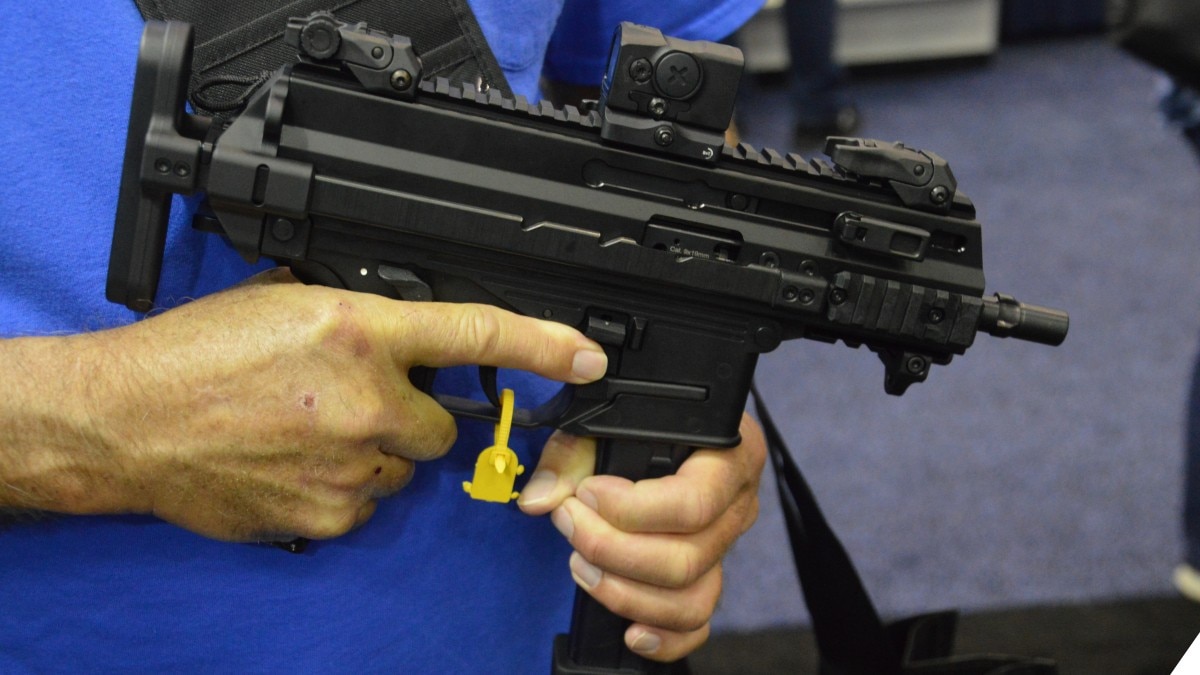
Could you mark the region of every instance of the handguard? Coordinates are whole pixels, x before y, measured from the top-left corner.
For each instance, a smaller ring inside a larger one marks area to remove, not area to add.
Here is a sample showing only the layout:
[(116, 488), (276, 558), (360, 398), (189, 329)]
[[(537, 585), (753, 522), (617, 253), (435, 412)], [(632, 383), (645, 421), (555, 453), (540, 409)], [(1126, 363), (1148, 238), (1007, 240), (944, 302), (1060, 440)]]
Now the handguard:
[[(743, 63), (735, 47), (667, 38), (652, 28), (623, 23), (616, 32), (600, 100), (581, 108), (529, 102), (445, 80), (421, 81), (421, 61), (408, 41), (319, 13), (289, 22), (287, 40), (298, 48), (299, 63), (285, 66), (252, 93), (244, 110), (225, 123), (183, 109), (193, 34), (186, 24), (148, 22), (139, 59), (107, 288), (107, 298), (142, 312), (153, 307), (172, 194), (205, 194), (194, 225), (223, 235), (248, 262), (266, 257), (288, 266), (303, 280), (412, 301), (481, 302), (573, 326), (606, 348), (610, 366), (602, 381), (565, 389), (537, 409), (514, 411), (514, 425), (548, 425), (599, 439), (597, 470), (635, 479), (672, 473), (694, 447), (733, 447), (758, 356), (795, 337), (867, 346), (884, 361), (886, 392), (897, 395), (971, 346), (978, 332), (1058, 345), (1068, 332), (1067, 314), (984, 293), (980, 223), (942, 157), (897, 143), (831, 137), (824, 161), (723, 141)], [(556, 673), (661, 672), (623, 647), (624, 622), (582, 594), (571, 627), (556, 651)], [(442, 396), (437, 399), (456, 415), (497, 419), (495, 405)]]

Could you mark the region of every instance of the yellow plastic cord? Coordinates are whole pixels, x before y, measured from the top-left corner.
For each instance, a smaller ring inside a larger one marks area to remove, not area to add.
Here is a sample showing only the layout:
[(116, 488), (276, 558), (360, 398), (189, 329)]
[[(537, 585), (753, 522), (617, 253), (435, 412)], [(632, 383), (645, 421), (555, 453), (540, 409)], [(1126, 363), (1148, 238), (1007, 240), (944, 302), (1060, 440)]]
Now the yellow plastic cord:
[(500, 418), (495, 430), (494, 441), (494, 445), (500, 447), (508, 447), (515, 405), (515, 395), (513, 390), (509, 389), (503, 389), (501, 393), (501, 413)]
[(479, 454), (475, 467), (473, 481), (463, 481), (463, 489), (474, 499), (502, 503), (506, 503), (518, 497), (520, 493), (513, 490), (516, 476), (523, 474), (525, 467), (520, 465), (515, 452), (508, 447), (515, 404), (515, 395), (512, 389), (504, 389), (501, 393), (500, 419), (496, 426), (493, 445), (485, 449)]

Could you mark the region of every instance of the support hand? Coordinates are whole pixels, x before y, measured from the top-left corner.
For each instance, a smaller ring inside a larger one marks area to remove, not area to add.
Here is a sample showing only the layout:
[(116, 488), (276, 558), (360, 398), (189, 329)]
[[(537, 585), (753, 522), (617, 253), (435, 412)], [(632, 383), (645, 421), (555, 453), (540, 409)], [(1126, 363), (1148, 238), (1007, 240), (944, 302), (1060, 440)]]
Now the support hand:
[(595, 442), (558, 433), (550, 438), (537, 469), (518, 500), (522, 510), (531, 515), (550, 513), (554, 523), (575, 548), (569, 563), (575, 581), (609, 610), (634, 621), (624, 636), (628, 647), (652, 660), (674, 661), (697, 649), (706, 640), (722, 584), (721, 561), (733, 542), (748, 530), (758, 515), (758, 487), (767, 454), (761, 429), (746, 415), (741, 424), (742, 445), (727, 450), (698, 450), (671, 476), (634, 482), (613, 476), (593, 476)]

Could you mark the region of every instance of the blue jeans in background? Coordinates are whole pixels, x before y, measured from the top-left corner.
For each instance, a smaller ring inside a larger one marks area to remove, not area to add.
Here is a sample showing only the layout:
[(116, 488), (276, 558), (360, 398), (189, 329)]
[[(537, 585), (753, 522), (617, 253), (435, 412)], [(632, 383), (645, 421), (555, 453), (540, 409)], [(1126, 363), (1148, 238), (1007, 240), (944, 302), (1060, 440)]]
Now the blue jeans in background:
[(849, 102), (844, 92), (844, 73), (834, 59), (834, 47), (837, 0), (786, 0), (784, 7), (788, 49), (791, 62), (789, 84), (796, 140), (803, 144), (823, 140), (825, 135), (851, 134), (858, 126), (857, 112)]

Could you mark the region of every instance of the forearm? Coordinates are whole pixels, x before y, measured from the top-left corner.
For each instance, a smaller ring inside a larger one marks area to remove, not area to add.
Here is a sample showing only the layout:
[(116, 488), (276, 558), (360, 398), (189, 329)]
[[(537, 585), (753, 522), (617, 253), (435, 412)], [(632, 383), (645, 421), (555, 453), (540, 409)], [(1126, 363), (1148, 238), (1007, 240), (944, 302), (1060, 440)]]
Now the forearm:
[(72, 336), (8, 339), (0, 340), (0, 366), (6, 375), (0, 381), (0, 509), (36, 510), (78, 514), (135, 512), (137, 487), (124, 467), (120, 444), (104, 424), (104, 412), (120, 394), (116, 365), (104, 357), (109, 335), (99, 333)]

